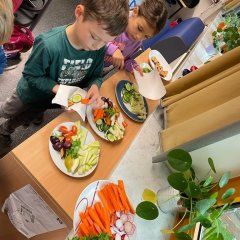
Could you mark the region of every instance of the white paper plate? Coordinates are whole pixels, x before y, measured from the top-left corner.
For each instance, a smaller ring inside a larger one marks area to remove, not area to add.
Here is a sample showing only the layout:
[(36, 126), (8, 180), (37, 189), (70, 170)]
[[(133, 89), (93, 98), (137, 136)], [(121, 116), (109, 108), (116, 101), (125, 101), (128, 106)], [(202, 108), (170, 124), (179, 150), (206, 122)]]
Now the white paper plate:
[[(50, 140), (49, 138), (49, 149), (51, 157), (54, 163), (61, 171), (67, 175), (72, 177), (79, 178), (84, 177), (92, 173), (97, 166), (98, 162), (97, 163), (96, 165), (92, 167), (89, 171), (82, 175), (79, 175), (77, 172), (73, 174), (73, 173), (68, 172), (66, 168), (64, 163), (64, 159), (61, 159), (60, 154), (58, 151), (54, 150), (54, 149)], [(85, 144), (87, 144), (95, 141), (95, 139), (93, 136), (85, 127), (81, 126), (82, 128), (87, 130), (87, 136), (85, 142)], [(75, 124), (72, 122), (65, 122), (60, 124), (55, 128), (54, 128), (53, 132), (59, 130), (57, 129), (61, 126), (65, 126), (69, 129)], [(99, 162), (99, 159), (98, 160)]]
[[(109, 141), (107, 137), (106, 137), (104, 132), (99, 131), (99, 129), (98, 129), (94, 120), (94, 118), (92, 112), (92, 105), (87, 105), (87, 108), (86, 113), (88, 121), (90, 125), (96, 134), (102, 138), (108, 141)], [(124, 120), (122, 115), (120, 111), (120, 113), (118, 119), (117, 118), (118, 123), (122, 125), (122, 123)], [(116, 139), (114, 142), (117, 141)], [(120, 138), (119, 140), (121, 140)]]
[(151, 50), (149, 54), (149, 61), (152, 68), (155, 68), (155, 65), (151, 59), (153, 58), (151, 57), (156, 57), (160, 64), (163, 68), (164, 71), (168, 71), (168, 73), (166, 77), (162, 79), (169, 81), (172, 79), (172, 70), (170, 66), (163, 56), (162, 56), (160, 52), (156, 50)]
[[(100, 198), (98, 196), (97, 191), (103, 188), (106, 184), (111, 183), (110, 181), (106, 180), (99, 180), (94, 182), (93, 182), (86, 187), (81, 193), (76, 203), (74, 211), (73, 225), (74, 233), (76, 233), (78, 226), (80, 223), (80, 221), (79, 216), (80, 212), (85, 212), (88, 207), (93, 205), (96, 202), (101, 202)], [(129, 240), (135, 240), (136, 238), (137, 229), (136, 229), (133, 235), (129, 235)], [(136, 226), (136, 221), (134, 221), (134, 225)]]

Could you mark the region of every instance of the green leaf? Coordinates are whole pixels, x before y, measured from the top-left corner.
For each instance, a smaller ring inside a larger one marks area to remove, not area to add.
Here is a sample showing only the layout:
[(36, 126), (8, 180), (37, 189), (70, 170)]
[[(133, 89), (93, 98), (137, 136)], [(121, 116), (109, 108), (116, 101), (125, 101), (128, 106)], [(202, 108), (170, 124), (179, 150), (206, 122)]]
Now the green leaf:
[(184, 192), (190, 197), (197, 197), (201, 192), (200, 188), (193, 182), (189, 182), (188, 185), (188, 186), (185, 190)]
[(196, 210), (200, 212), (200, 214), (204, 215), (216, 202), (216, 199), (205, 199), (198, 201), (196, 204)]
[(187, 188), (188, 184), (183, 174), (181, 173), (173, 173), (169, 175), (167, 179), (170, 185), (175, 189), (180, 191), (184, 191)]
[(196, 224), (197, 223), (189, 223), (191, 224), (187, 224), (179, 228), (176, 232), (177, 233), (184, 232), (193, 228)]
[(216, 199), (218, 196), (218, 192), (213, 192), (215, 193), (211, 194), (209, 198), (212, 199)]
[(230, 188), (224, 192), (221, 198), (223, 200), (224, 200), (233, 195), (235, 192), (236, 191), (235, 188)]
[(175, 232), (171, 229), (161, 229), (161, 232), (164, 234), (171, 234)]
[(180, 240), (192, 240), (192, 239), (188, 234), (184, 232), (179, 232), (181, 233), (175, 233), (176, 238)]
[(190, 154), (184, 150), (182, 149), (173, 149), (175, 150), (171, 150), (167, 155), (167, 158), (168, 162), (172, 168), (178, 171), (182, 172), (186, 171), (191, 168), (192, 163), (192, 159)]
[(217, 211), (216, 209), (210, 214), (210, 218), (213, 220), (217, 219), (219, 216), (220, 212), (219, 208)]
[(225, 205), (221, 207), (219, 212), (219, 216), (217, 217), (220, 217), (225, 210), (226, 208), (230, 207), (230, 204), (229, 203), (225, 203), (227, 204), (223, 204)]
[(224, 173), (219, 182), (219, 187), (222, 188), (228, 183), (230, 176), (230, 172), (225, 172), (227, 173)]
[(209, 176), (204, 183), (203, 186), (204, 187), (208, 186), (213, 180), (213, 177), (211, 176)]
[(137, 206), (136, 210), (136, 214), (140, 217), (146, 220), (153, 220), (157, 218), (159, 214), (158, 209), (155, 204), (151, 203), (153, 202), (146, 201), (144, 201), (140, 203)]
[(213, 158), (208, 158), (208, 162), (211, 169), (215, 174), (216, 172), (216, 171), (213, 160), (211, 159)]
[(217, 234), (219, 233), (215, 233), (213, 234), (206, 239), (209, 240), (224, 240), (224, 238), (222, 234), (221, 233)]
[(209, 219), (205, 218), (200, 221), (203, 226), (203, 227), (208, 228), (210, 228), (212, 225), (212, 223)]

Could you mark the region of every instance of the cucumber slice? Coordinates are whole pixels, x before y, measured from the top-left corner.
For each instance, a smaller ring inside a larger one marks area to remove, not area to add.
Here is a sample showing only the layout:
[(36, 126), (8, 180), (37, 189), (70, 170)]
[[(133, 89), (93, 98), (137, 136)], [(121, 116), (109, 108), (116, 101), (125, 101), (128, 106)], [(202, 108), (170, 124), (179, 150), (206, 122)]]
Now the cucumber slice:
[(80, 102), (82, 98), (80, 94), (74, 94), (72, 97), (72, 101), (75, 103), (79, 103)]
[(129, 92), (125, 92), (123, 95), (123, 100), (126, 104), (127, 103), (131, 100), (130, 99), (131, 94)]
[(107, 139), (111, 142), (113, 142), (115, 139), (113, 134), (109, 133), (107, 135)]
[(131, 91), (132, 89), (132, 87), (130, 83), (126, 83), (125, 86), (126, 90)]
[(102, 125), (103, 123), (102, 119), (98, 119), (96, 123), (96, 125)]

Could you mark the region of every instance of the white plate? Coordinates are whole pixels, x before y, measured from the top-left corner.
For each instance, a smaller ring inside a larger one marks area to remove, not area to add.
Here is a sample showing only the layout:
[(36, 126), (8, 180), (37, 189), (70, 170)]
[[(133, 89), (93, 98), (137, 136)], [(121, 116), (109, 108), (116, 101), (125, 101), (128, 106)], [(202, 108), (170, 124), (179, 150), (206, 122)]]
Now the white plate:
[[(73, 225), (74, 233), (76, 233), (79, 223), (80, 225), (79, 216), (80, 212), (85, 212), (87, 208), (87, 207), (91, 206), (96, 202), (101, 202), (100, 198), (98, 196), (97, 191), (103, 188), (106, 184), (111, 183), (110, 181), (106, 180), (100, 180), (93, 182), (86, 187), (81, 193), (77, 201), (75, 206), (74, 213)], [(129, 235), (129, 240), (133, 240), (136, 238), (136, 234), (137, 230), (135, 230), (134, 234), (130, 236)], [(135, 226), (136, 226), (136, 222), (134, 221)]]
[[(96, 165), (92, 167), (89, 171), (82, 175), (79, 175), (77, 172), (73, 174), (73, 173), (68, 172), (66, 168), (64, 163), (64, 159), (61, 159), (60, 154), (58, 151), (54, 150), (54, 149), (50, 140), (49, 138), (49, 149), (51, 157), (54, 163), (61, 171), (67, 175), (72, 177), (79, 178), (84, 177), (92, 173), (97, 166), (98, 162), (97, 163)], [(95, 140), (93, 136), (85, 127), (81, 126), (82, 128), (87, 130), (87, 136), (85, 141), (85, 145), (86, 144), (96, 141)], [(65, 122), (60, 124), (55, 128), (54, 128), (53, 132), (59, 130), (57, 129), (61, 126), (65, 126), (69, 129), (75, 124), (72, 122)], [(99, 162), (99, 159), (98, 160)]]
[[(99, 131), (99, 129), (98, 129), (94, 120), (94, 118), (92, 112), (92, 105), (87, 105), (87, 108), (86, 113), (88, 121), (90, 125), (97, 135), (106, 140), (109, 141), (107, 137), (106, 137), (104, 132)], [(119, 115), (118, 120), (117, 118), (118, 123), (122, 125), (122, 123), (124, 120), (122, 115), (120, 111)], [(116, 139), (114, 142), (117, 141)], [(120, 138), (119, 140), (121, 140)]]
[(166, 77), (162, 79), (169, 81), (172, 79), (172, 70), (170, 66), (163, 56), (162, 56), (160, 52), (156, 50), (151, 50), (149, 54), (149, 61), (152, 68), (155, 68), (155, 65), (152, 60), (151, 60), (153, 56), (156, 57), (160, 64), (163, 68), (163, 71), (168, 71), (168, 73)]

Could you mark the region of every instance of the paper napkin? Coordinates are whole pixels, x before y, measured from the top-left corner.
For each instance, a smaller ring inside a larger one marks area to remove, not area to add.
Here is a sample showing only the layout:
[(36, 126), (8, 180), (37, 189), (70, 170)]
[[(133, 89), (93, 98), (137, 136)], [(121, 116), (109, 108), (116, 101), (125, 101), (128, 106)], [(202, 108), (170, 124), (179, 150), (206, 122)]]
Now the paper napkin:
[(152, 100), (156, 100), (160, 99), (166, 94), (166, 90), (160, 77), (156, 69), (153, 69), (151, 72), (147, 73), (143, 73), (143, 76), (141, 76), (139, 72), (134, 69), (133, 68), (134, 75), (138, 85), (139, 89), (139, 93), (143, 96), (147, 98)]
[(86, 91), (78, 87), (73, 86), (61, 85), (60, 86), (57, 92), (57, 93), (54, 98), (53, 97), (52, 103), (58, 104), (65, 107), (66, 109), (75, 111), (79, 114), (83, 121), (85, 121), (86, 115), (86, 104), (82, 104), (81, 102), (73, 102), (73, 105), (69, 106), (69, 101), (72, 101), (73, 96), (80, 95), (79, 100), (82, 99), (84, 99), (87, 93)]

